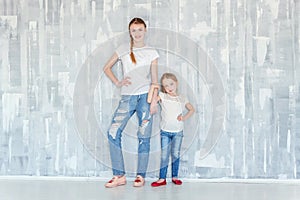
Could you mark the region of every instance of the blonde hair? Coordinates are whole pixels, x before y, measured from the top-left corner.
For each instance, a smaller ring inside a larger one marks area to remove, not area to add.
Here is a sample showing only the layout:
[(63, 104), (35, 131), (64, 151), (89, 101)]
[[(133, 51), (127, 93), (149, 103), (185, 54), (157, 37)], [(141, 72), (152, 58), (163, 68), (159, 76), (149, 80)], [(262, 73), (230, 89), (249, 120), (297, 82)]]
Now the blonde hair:
[(178, 85), (178, 80), (175, 74), (171, 73), (164, 73), (161, 78), (160, 83), (161, 81), (161, 91), (164, 93), (166, 93), (166, 91), (162, 83), (164, 79), (171, 79), (177, 83)]
[[(146, 24), (143, 19), (139, 18), (133, 18), (129, 23), (129, 24), (128, 28), (130, 32), (130, 26), (133, 24), (143, 24), (146, 29)], [(130, 55), (131, 61), (135, 64), (136, 64), (136, 60), (133, 52), (133, 39), (130, 33)]]

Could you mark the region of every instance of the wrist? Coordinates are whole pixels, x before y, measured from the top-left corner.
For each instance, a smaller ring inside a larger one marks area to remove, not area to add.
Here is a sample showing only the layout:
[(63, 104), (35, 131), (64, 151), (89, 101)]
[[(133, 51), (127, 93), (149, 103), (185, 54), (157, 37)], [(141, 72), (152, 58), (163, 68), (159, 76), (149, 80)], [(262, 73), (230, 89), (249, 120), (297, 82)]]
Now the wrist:
[(159, 89), (160, 86), (159, 83), (151, 83), (151, 87), (155, 88), (154, 89), (154, 90)]

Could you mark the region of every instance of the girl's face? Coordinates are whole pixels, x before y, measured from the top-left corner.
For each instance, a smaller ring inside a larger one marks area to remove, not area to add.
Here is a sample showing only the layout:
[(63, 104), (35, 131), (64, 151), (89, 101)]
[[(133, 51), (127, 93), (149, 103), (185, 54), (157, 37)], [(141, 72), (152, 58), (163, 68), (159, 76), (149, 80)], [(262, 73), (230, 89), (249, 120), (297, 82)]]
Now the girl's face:
[(142, 42), (144, 41), (144, 37), (146, 32), (146, 29), (144, 25), (142, 24), (132, 24), (130, 27), (130, 34), (132, 37), (134, 42)]
[(162, 80), (162, 85), (164, 88), (167, 94), (171, 95), (172, 96), (176, 96), (177, 94), (176, 95), (177, 89), (177, 82), (172, 79), (166, 78)]

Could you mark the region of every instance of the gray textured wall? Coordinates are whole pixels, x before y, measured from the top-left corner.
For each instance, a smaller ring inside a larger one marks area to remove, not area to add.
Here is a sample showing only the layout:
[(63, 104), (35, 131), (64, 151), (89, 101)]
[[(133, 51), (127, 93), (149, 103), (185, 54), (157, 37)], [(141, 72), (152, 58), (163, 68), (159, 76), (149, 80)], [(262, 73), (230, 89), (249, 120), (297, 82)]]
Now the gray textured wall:
[[(299, 98), (300, 62), (299, 58), (300, 34), (299, 30), (300, 14), (300, 0), (148, 0), (132, 1), (110, 0), (0, 0), (0, 175), (11, 175), (111, 176), (109, 155), (105, 133), (113, 111), (119, 98), (119, 92), (102, 73), (102, 66), (119, 42), (126, 41), (128, 21), (136, 16), (146, 19), (149, 29), (148, 37), (149, 43), (159, 46), (159, 74), (168, 71), (176, 72), (180, 79), (180, 91), (188, 96), (197, 110), (193, 118), (186, 123), (180, 172), (180, 177), (195, 178), (284, 178), (295, 179), (299, 177), (300, 169), (300, 105)], [(129, 174), (133, 174), (136, 167), (136, 137), (134, 133), (136, 126), (134, 117), (126, 129), (123, 143), (126, 167)], [(155, 177), (159, 166), (159, 142), (158, 131), (159, 115), (155, 115), (149, 170), (148, 176)], [(226, 110), (216, 107), (217, 98), (219, 93), (225, 93), (225, 98), (219, 100)], [(219, 116), (224, 116), (222, 126), (211, 130)], [(213, 148), (205, 158), (201, 153), (206, 145)], [(174, 33), (173, 37), (164, 37), (164, 31)], [(121, 74), (119, 62), (115, 67), (116, 73)], [(219, 80), (214, 76), (214, 70), (218, 71)], [(222, 86), (222, 91), (215, 90)], [(191, 45), (184, 43), (186, 39)]]

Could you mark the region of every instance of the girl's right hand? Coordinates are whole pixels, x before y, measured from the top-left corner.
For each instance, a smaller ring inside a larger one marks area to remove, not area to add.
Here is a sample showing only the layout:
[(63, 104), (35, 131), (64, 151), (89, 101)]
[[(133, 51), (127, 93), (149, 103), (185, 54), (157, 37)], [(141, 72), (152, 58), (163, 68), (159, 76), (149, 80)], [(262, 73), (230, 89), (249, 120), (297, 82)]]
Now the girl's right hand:
[(157, 106), (157, 102), (156, 101), (152, 101), (150, 104), (150, 114), (152, 115), (156, 113), (157, 113), (158, 109)]
[(117, 87), (121, 87), (130, 85), (131, 84), (130, 79), (130, 77), (126, 77), (120, 81), (119, 80), (116, 84)]

